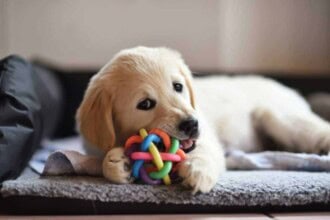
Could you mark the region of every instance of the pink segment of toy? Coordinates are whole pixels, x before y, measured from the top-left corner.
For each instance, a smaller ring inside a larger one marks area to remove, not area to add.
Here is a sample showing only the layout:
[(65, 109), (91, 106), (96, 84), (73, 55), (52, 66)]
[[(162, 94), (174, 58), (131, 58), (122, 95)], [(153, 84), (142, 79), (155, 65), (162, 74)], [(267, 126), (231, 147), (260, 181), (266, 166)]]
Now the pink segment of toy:
[[(134, 160), (153, 160), (153, 158), (151, 154), (146, 152), (135, 152), (131, 154), (131, 158)], [(162, 160), (165, 161), (179, 162), (181, 161), (181, 157), (180, 156), (176, 154), (166, 153), (160, 153)]]

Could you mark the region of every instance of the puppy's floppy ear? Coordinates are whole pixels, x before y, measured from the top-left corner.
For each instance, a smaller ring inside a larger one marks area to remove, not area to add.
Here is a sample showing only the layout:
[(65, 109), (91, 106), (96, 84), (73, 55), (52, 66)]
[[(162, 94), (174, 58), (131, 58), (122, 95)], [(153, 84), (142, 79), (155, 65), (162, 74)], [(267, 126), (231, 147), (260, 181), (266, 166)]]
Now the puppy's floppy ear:
[(102, 79), (98, 79), (96, 75), (91, 81), (85, 93), (84, 98), (77, 112), (76, 116), (76, 120), (78, 123), (78, 127), (80, 132), (87, 141), (94, 146), (106, 151), (113, 147), (115, 143), (115, 134), (113, 122), (112, 109), (112, 101), (111, 94), (106, 89)]

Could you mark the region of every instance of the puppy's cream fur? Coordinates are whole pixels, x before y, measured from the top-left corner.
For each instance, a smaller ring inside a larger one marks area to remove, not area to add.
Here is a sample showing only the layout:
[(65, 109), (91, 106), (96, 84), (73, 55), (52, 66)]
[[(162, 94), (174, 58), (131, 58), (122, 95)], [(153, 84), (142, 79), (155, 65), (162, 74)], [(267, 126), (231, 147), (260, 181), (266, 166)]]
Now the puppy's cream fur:
[[(310, 108), (303, 98), (296, 92), (269, 79), (254, 76), (236, 77), (214, 77), (192, 80), (191, 72), (178, 52), (164, 48), (154, 48), (138, 47), (121, 51), (92, 78), (87, 89), (82, 103), (77, 112), (77, 120), (79, 129), (87, 144), (99, 150), (97, 153), (104, 156), (103, 167), (104, 176), (111, 181), (118, 183), (126, 183), (131, 181), (128, 160), (124, 155), (122, 146), (127, 138), (142, 128), (150, 129), (156, 127), (163, 129), (171, 135), (183, 140), (189, 138), (178, 129), (179, 122), (191, 116), (198, 118), (200, 135), (196, 142), (196, 149), (188, 154), (187, 159), (180, 165), (179, 174), (183, 179), (183, 184), (192, 188), (194, 192), (209, 192), (225, 169), (224, 148), (236, 148), (248, 151), (257, 151), (265, 148), (263, 141), (263, 136), (269, 136), (282, 145), (285, 150), (311, 152), (330, 151), (330, 125), (311, 112)], [(136, 109), (137, 103), (145, 98), (150, 98), (158, 102), (153, 110), (146, 111)], [(180, 82), (183, 86), (183, 92), (179, 93), (173, 90), (172, 82)]]

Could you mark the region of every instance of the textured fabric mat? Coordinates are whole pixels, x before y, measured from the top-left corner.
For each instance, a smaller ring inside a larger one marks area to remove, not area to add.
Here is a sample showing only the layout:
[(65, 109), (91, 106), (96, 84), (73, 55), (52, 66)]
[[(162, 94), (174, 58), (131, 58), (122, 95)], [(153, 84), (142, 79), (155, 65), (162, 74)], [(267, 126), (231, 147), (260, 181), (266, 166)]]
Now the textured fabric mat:
[(142, 203), (146, 202), (158, 204), (164, 203), (169, 204), (182, 204), (203, 205), (220, 206), (224, 207), (231, 206), (283, 206), (306, 205), (316, 203), (330, 204), (330, 173), (314, 172), (276, 171), (228, 171), (219, 181), (215, 188), (209, 193), (192, 195), (190, 191), (178, 185), (164, 186), (138, 185), (139, 184), (117, 185), (108, 183), (105, 179), (97, 177), (79, 176), (70, 176), (40, 177), (30, 171), (26, 173), (16, 180), (5, 181), (1, 190), (3, 197), (14, 196), (38, 196), (54, 198), (61, 197), (76, 199), (97, 200), (103, 202), (129, 202)]
[[(227, 155), (227, 165), (233, 169), (266, 169), (258, 171), (229, 171), (219, 180), (217, 186), (209, 193), (192, 195), (190, 191), (178, 185), (166, 186), (156, 186), (132, 184), (126, 185), (119, 185), (111, 184), (101, 177), (83, 176), (55, 176), (41, 177), (29, 168), (16, 180), (5, 181), (1, 190), (2, 197), (33, 196), (44, 198), (57, 198), (90, 200), (104, 202), (113, 202), (117, 203), (128, 202), (135, 204), (151, 203), (156, 204), (168, 204), (199, 205), (219, 208), (224, 207), (256, 207), (277, 206), (286, 207), (299, 206), (310, 207), (310, 204), (325, 204), (330, 206), (330, 172), (304, 172), (308, 171), (321, 171), (329, 170), (329, 156), (305, 155), (307, 154), (273, 153), (264, 152), (255, 154), (243, 154), (237, 151)], [(65, 150), (69, 148), (79, 152), (81, 146), (76, 138), (71, 138), (62, 143), (47, 143), (46, 146), (52, 146), (36, 154), (30, 165), (35, 171), (41, 172), (48, 155), (55, 150)], [(283, 168), (283, 162), (284, 158), (296, 158), (290, 166)], [(268, 169), (296, 169), (301, 171), (276, 171)], [(90, 173), (80, 169), (82, 174), (90, 175)], [(234, 158), (232, 165), (228, 164), (230, 158)], [(235, 163), (238, 159), (242, 163)], [(132, 206), (128, 205), (127, 210)], [(239, 165), (244, 167), (234, 167)], [(63, 171), (62, 167), (59, 171)]]

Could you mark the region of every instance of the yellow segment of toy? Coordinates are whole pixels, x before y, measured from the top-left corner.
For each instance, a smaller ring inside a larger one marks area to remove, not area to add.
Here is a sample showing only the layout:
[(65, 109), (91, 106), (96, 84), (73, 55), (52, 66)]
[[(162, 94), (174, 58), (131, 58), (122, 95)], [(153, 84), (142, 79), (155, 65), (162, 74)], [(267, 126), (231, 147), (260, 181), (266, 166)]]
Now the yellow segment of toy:
[[(156, 146), (152, 143), (151, 144), (149, 148), (149, 152), (152, 154), (154, 163), (156, 166), (158, 170), (163, 169), (161, 168), (165, 165), (164, 164), (162, 160), (159, 152)], [(163, 179), (163, 180), (166, 186), (171, 184), (171, 180), (169, 176), (170, 175), (166, 175)], [(148, 134), (146, 130), (144, 129), (140, 129), (139, 134), (140, 132), (140, 136), (144, 139)]]

